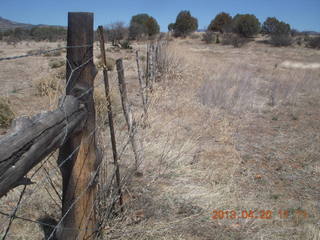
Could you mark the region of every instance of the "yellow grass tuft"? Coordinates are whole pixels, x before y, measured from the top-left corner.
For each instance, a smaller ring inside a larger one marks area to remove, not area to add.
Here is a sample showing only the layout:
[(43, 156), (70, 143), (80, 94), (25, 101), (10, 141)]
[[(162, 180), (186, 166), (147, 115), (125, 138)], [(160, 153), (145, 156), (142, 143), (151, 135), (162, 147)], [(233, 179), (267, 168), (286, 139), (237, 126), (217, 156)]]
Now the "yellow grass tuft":
[(15, 115), (11, 109), (10, 106), (10, 102), (8, 99), (1, 97), (0, 100), (0, 128), (5, 128), (9, 127), (11, 123), (15, 116)]

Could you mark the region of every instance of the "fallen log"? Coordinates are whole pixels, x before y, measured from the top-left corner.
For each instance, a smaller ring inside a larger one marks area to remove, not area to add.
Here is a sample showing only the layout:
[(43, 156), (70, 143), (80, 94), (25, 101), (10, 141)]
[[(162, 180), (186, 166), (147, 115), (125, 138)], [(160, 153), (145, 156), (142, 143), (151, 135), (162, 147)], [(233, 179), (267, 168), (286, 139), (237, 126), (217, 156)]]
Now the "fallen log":
[(81, 130), (86, 120), (87, 111), (83, 105), (80, 105), (79, 101), (74, 96), (66, 96), (63, 100), (61, 106), (54, 110), (41, 113), (32, 117), (24, 117), (16, 119), (13, 123), (12, 129), (8, 133), (0, 138), (0, 197), (4, 196), (10, 190), (20, 184), (30, 184), (31, 182), (24, 177), (31, 169), (45, 158), (49, 154), (64, 144), (69, 137), (75, 132)]

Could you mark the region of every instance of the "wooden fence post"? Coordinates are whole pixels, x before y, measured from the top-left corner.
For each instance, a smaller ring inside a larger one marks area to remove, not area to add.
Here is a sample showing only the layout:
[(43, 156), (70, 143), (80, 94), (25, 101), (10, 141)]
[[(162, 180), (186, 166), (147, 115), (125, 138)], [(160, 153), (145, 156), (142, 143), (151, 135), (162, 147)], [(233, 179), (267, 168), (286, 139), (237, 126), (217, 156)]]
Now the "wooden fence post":
[(122, 213), (123, 211), (123, 203), (121, 185), (120, 173), (118, 161), (118, 157), (116, 143), (114, 127), (112, 108), (110, 94), (110, 89), (109, 85), (108, 74), (106, 65), (107, 65), (106, 59), (105, 48), (104, 44), (105, 44), (103, 28), (104, 27), (100, 26), (98, 27), (100, 38), (100, 48), (102, 57), (103, 65), (104, 63), (103, 70), (104, 79), (105, 87), (105, 91), (107, 100), (108, 116), (109, 123), (110, 133), (112, 148), (113, 155), (115, 168), (115, 173), (118, 191), (119, 197), (119, 203), (121, 211)]
[[(82, 131), (72, 135), (60, 149), (58, 160), (59, 164), (68, 159), (60, 168), (62, 174), (63, 182), (62, 217), (61, 221), (58, 226), (57, 238), (60, 240), (69, 239), (87, 239), (96, 237), (97, 222), (94, 209), (94, 205), (96, 194), (96, 179), (99, 163), (97, 156), (97, 152), (95, 136), (95, 110), (93, 96), (94, 79), (97, 72), (93, 62), (93, 13), (79, 12), (73, 12), (68, 14), (67, 59), (67, 80), (66, 94), (75, 96), (84, 104), (88, 112), (87, 121)], [(80, 66), (81, 68), (75, 69)]]
[(145, 97), (144, 93), (145, 91), (144, 92), (143, 82), (140, 66), (141, 66), (140, 63), (139, 52), (137, 49), (136, 54), (136, 59), (138, 75), (139, 85), (140, 94), (142, 99), (142, 101), (144, 112), (144, 119), (145, 123), (147, 119), (147, 109)]
[(153, 90), (154, 78), (154, 73), (155, 75), (154, 70), (154, 47), (153, 42), (150, 46), (149, 51), (150, 49), (149, 58), (150, 58), (149, 61), (149, 89), (152, 93)]
[(145, 99), (147, 105), (149, 101), (149, 94), (150, 72), (150, 46), (148, 42), (147, 47), (147, 55), (146, 64), (145, 85)]
[(123, 65), (122, 59), (118, 59), (116, 62), (116, 66), (118, 74), (119, 88), (121, 96), (122, 106), (127, 125), (129, 133), (129, 135), (135, 159), (135, 168), (136, 172), (138, 170), (138, 166), (140, 163), (140, 155), (137, 148), (137, 142), (135, 136), (136, 124), (133, 118), (133, 115), (128, 101), (127, 94), (126, 82), (125, 81)]

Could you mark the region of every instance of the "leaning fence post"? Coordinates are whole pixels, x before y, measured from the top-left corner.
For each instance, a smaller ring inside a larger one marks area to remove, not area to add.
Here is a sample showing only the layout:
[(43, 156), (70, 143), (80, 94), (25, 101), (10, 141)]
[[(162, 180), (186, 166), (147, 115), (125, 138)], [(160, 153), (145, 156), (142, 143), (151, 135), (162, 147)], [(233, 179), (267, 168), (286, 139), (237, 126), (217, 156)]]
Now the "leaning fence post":
[(150, 58), (149, 61), (149, 78), (150, 76), (149, 83), (149, 88), (151, 92), (153, 91), (153, 87), (155, 74), (154, 69), (155, 71), (154, 64), (154, 44), (152, 43), (149, 50), (150, 50), (149, 57)]
[(93, 62), (93, 13), (79, 12), (73, 12), (68, 14), (67, 57), (66, 77), (67, 79), (66, 94), (75, 96), (84, 104), (88, 112), (87, 121), (81, 132), (74, 133), (60, 149), (58, 161), (62, 175), (63, 181), (62, 217), (58, 225), (58, 239), (88, 239), (96, 236), (97, 222), (95, 214), (94, 205), (96, 194), (96, 180), (99, 163), (96, 152), (96, 147), (95, 132), (96, 128), (95, 121), (95, 109), (93, 97), (93, 93), (94, 79), (97, 72)]
[(144, 113), (144, 119), (146, 122), (147, 118), (147, 109), (145, 97), (144, 92), (143, 82), (142, 77), (140, 66), (141, 66), (140, 63), (139, 52), (137, 49), (136, 54), (136, 59), (138, 75), (139, 85), (140, 93), (142, 100), (143, 107)]
[(118, 59), (116, 62), (116, 66), (118, 74), (119, 88), (121, 96), (122, 106), (127, 125), (129, 133), (129, 135), (135, 159), (135, 170), (138, 170), (138, 166), (140, 163), (140, 154), (138, 153), (136, 137), (135, 136), (136, 128), (136, 124), (134, 118), (133, 120), (133, 115), (128, 101), (127, 94), (126, 81), (125, 83), (123, 64), (122, 59)]
[(105, 87), (105, 91), (107, 100), (108, 116), (110, 133), (112, 148), (113, 155), (115, 168), (115, 173), (118, 191), (119, 197), (119, 203), (121, 211), (122, 213), (123, 211), (123, 203), (121, 185), (120, 173), (118, 161), (118, 157), (116, 143), (114, 127), (112, 108), (111, 104), (110, 91), (108, 76), (108, 74), (106, 64), (107, 66), (106, 58), (104, 42), (105, 43), (104, 37), (103, 28), (104, 27), (100, 26), (98, 27), (100, 38), (100, 47), (103, 64), (103, 71)]
[(148, 104), (149, 98), (149, 85), (150, 77), (149, 73), (150, 69), (150, 58), (149, 53), (150, 55), (149, 46), (149, 42), (147, 45), (147, 51), (146, 68), (146, 72), (145, 77), (146, 75), (145, 82), (145, 96), (146, 104)]

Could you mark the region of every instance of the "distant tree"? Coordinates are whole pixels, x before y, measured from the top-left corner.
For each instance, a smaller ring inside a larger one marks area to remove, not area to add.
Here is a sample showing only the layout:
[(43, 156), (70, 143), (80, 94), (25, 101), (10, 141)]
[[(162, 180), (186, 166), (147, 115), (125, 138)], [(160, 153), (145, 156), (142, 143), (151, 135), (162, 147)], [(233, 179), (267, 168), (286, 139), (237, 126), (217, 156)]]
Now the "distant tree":
[(276, 29), (277, 25), (279, 22), (279, 20), (277, 18), (273, 17), (268, 17), (265, 21), (262, 26), (261, 32), (264, 34), (269, 34), (273, 33)]
[(129, 30), (129, 38), (132, 39), (137, 39), (142, 37), (142, 35), (147, 33), (146, 24), (147, 20), (149, 19), (149, 15), (147, 14), (137, 14), (139, 15), (132, 16), (130, 23)]
[(256, 16), (251, 14), (238, 14), (233, 18), (232, 23), (232, 28), (233, 32), (239, 34), (240, 36), (247, 37), (251, 37), (258, 33), (260, 29), (260, 23)]
[(215, 38), (214, 32), (212, 31), (207, 30), (203, 35), (202, 37), (202, 41), (203, 41), (208, 44), (213, 43)]
[(129, 31), (129, 38), (132, 39), (139, 39), (145, 35), (151, 36), (156, 34), (160, 32), (160, 27), (156, 20), (152, 17), (147, 14), (139, 14), (132, 17), (130, 22)]
[(232, 17), (227, 13), (223, 12), (221, 12), (213, 19), (208, 27), (207, 31), (218, 31), (222, 33), (228, 30), (231, 25), (232, 21)]
[(291, 45), (292, 41), (291, 35), (292, 33), (290, 25), (284, 22), (278, 20), (277, 18), (273, 17), (268, 17), (264, 23), (263, 23), (261, 32), (265, 34), (267, 34), (271, 36), (270, 43), (275, 46), (286, 46)]
[(175, 30), (174, 29), (175, 24), (174, 23), (170, 23), (168, 26), (168, 30), (171, 31)]
[(317, 37), (311, 37), (307, 39), (307, 47), (315, 49), (320, 49), (320, 36), (315, 36)]
[(160, 27), (156, 20), (156, 19), (152, 18), (154, 17), (149, 17), (149, 18), (146, 22), (146, 26), (148, 35), (151, 36), (158, 34), (160, 31)]
[(171, 25), (171, 27), (173, 26), (174, 35), (177, 37), (181, 36), (184, 37), (185, 37), (198, 29), (198, 20), (194, 17), (191, 15), (190, 11), (181, 11), (178, 15), (174, 24), (175, 25)]
[(290, 25), (286, 23), (281, 21), (282, 22), (278, 22), (275, 26), (275, 29), (270, 33), (271, 37), (271, 44), (273, 44), (275, 46), (288, 46), (292, 44), (291, 29)]
[(285, 34), (290, 35), (291, 33), (291, 29), (290, 25), (286, 23), (281, 21), (282, 22), (279, 22), (276, 26), (275, 30), (270, 34)]
[(131, 23), (136, 23), (141, 25), (145, 25), (145, 24), (148, 20), (151, 17), (147, 14), (138, 14), (134, 16), (132, 16), (131, 21)]
[(16, 40), (16, 41), (29, 40), (31, 38), (30, 35), (30, 30), (28, 29), (18, 27), (13, 30), (13, 38), (17, 39)]
[(290, 25), (284, 22), (278, 20), (278, 19), (274, 17), (270, 18), (270, 17), (266, 19), (262, 26), (262, 33), (269, 34), (289, 34), (291, 33), (291, 29)]
[(52, 42), (55, 41), (62, 40), (66, 40), (67, 32), (67, 31), (65, 28), (61, 27), (53, 27), (49, 26), (51, 27), (33, 27), (30, 32), (30, 34), (33, 40), (38, 41), (42, 41), (47, 40)]
[(291, 29), (291, 36), (293, 36), (293, 37), (301, 35), (302, 34), (298, 31), (300, 30), (295, 29)]
[(115, 45), (119, 44), (120, 41), (128, 37), (128, 29), (123, 22), (116, 22), (110, 24), (105, 27), (106, 35), (107, 39), (112, 42), (113, 45)]

